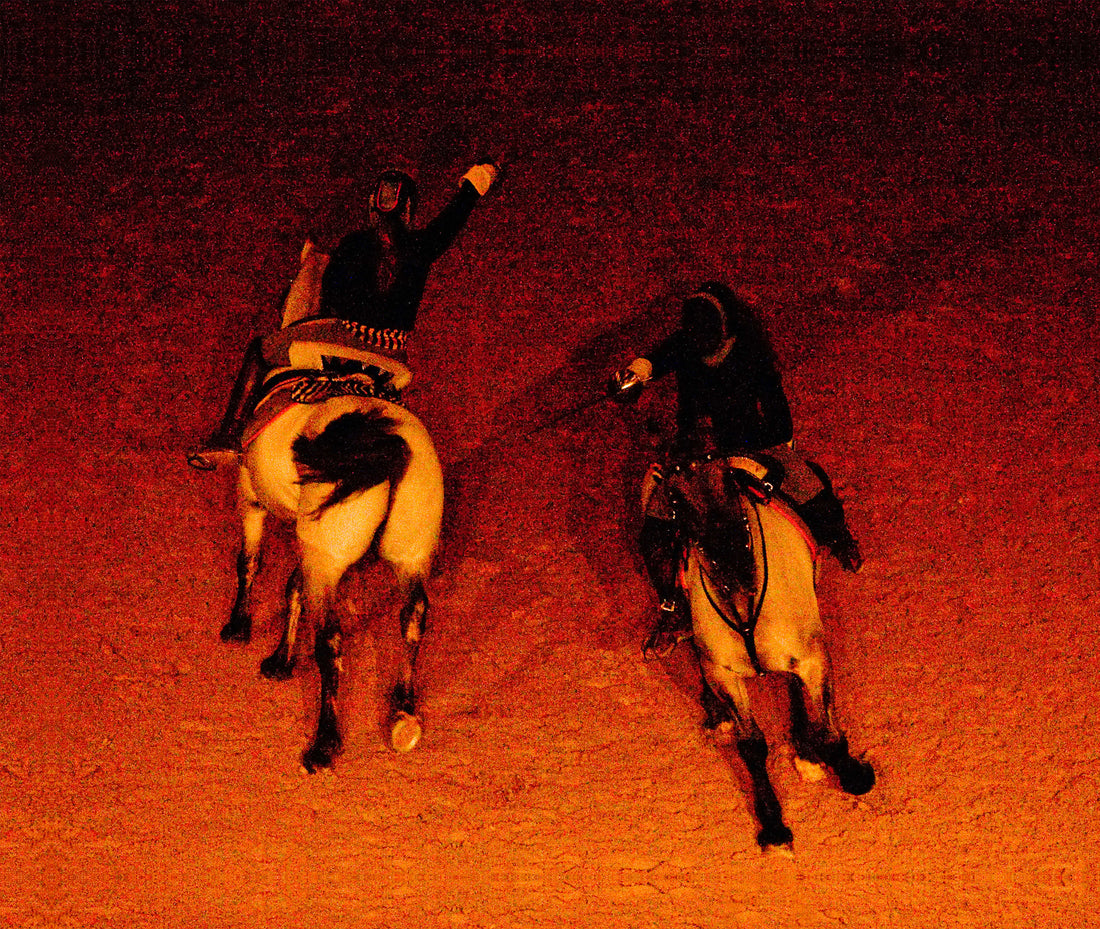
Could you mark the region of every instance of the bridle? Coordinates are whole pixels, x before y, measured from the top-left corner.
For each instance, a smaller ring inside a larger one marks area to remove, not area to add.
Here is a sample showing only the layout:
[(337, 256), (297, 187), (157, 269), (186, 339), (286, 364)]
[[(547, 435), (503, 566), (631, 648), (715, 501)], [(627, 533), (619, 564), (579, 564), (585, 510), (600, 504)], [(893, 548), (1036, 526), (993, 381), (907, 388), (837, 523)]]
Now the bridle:
[[(760, 543), (760, 583), (752, 589), (742, 591), (747, 595), (747, 608), (743, 615), (726, 595), (723, 599), (713, 591), (725, 586), (717, 583), (706, 566), (712, 559), (707, 557), (701, 545), (694, 538), (689, 542), (696, 547), (696, 562), (702, 590), (715, 613), (724, 623), (742, 639), (754, 669), (758, 673), (763, 673), (755, 642), (755, 630), (763, 610), (769, 582), (769, 571), (766, 542), (759, 510), (760, 504), (742, 495), (740, 499), (751, 511), (755, 517)], [(750, 529), (748, 535), (750, 552), (752, 548), (752, 533)], [(743, 518), (748, 522), (749, 517), (742, 511)]]

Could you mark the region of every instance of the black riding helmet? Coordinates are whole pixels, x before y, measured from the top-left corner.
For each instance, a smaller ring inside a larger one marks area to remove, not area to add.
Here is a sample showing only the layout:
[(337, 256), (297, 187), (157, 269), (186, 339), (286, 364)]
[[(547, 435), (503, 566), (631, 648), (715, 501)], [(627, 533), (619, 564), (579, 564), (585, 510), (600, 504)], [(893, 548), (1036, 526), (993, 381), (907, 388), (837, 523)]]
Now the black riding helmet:
[(733, 296), (726, 288), (719, 284), (708, 282), (683, 301), (681, 326), (689, 340), (694, 353), (699, 357), (707, 357), (718, 351), (730, 334), (727, 316), (725, 295)]
[(370, 202), (370, 207), (372, 211), (387, 219), (402, 219), (406, 225), (410, 223), (415, 212), (417, 201), (417, 190), (415, 181), (406, 173), (396, 170), (386, 170), (379, 178)]
[(751, 359), (776, 367), (778, 363), (766, 332), (752, 307), (725, 285), (714, 281), (707, 281), (684, 301), (682, 309), (682, 327), (697, 358), (706, 359), (720, 350), (725, 343), (729, 342), (733, 351), (743, 359)]

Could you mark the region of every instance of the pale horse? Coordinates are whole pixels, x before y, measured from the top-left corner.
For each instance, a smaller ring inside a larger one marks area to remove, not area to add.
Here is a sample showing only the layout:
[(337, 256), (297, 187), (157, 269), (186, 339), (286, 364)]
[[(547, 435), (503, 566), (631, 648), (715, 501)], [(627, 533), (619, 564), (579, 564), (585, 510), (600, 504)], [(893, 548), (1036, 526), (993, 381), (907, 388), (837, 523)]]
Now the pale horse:
[(328, 257), (306, 243), (299, 272), (287, 295), (281, 329), (263, 341), (264, 359), (274, 367), (265, 378), (265, 392), (246, 431), (238, 481), (238, 509), (244, 531), (237, 563), (237, 593), (231, 616), (220, 633), (224, 641), (249, 642), (252, 630), (252, 588), (258, 570), (266, 516), (293, 524), (299, 562), (286, 587), (285, 622), (278, 646), (261, 664), (261, 674), (276, 681), (292, 676), (302, 631), (315, 633), (314, 653), (321, 678), (317, 733), (301, 759), (307, 771), (329, 767), (343, 747), (338, 702), (343, 664), (343, 633), (335, 603), (338, 586), (347, 571), (371, 552), (391, 569), (398, 589), (398, 615), (405, 646), (402, 673), (391, 694), (388, 742), (399, 753), (414, 749), (423, 729), (417, 710), (416, 665), (428, 613), (427, 579), (440, 536), (443, 507), (443, 475), (431, 438), (421, 421), (398, 401), (412, 375), (403, 362), (403, 334), (316, 317), (321, 279)]

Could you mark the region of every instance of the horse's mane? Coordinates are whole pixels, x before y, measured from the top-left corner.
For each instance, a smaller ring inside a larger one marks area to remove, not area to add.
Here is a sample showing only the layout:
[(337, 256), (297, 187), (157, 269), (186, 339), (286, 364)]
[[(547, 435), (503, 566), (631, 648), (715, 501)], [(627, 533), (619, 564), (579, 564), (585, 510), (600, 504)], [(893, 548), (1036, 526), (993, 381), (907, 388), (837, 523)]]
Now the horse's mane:
[(755, 562), (751, 542), (751, 532), (740, 500), (744, 492), (734, 473), (719, 462), (710, 462), (686, 472), (673, 491), (677, 501), (678, 518), (685, 533), (695, 544), (706, 563), (711, 579), (727, 591), (752, 591), (755, 583)]

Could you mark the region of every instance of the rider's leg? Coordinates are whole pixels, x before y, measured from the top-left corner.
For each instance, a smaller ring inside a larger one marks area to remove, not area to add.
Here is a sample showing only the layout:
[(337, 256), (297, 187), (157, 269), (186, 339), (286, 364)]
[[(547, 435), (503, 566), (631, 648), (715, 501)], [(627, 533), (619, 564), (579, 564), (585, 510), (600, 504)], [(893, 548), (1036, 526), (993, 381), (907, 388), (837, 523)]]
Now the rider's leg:
[(249, 344), (233, 387), (222, 421), (211, 437), (197, 450), (188, 454), (188, 462), (194, 467), (204, 470), (208, 470), (225, 461), (236, 458), (241, 450), (241, 441), (244, 427), (262, 391), (263, 377), (266, 370), (262, 355), (261, 339), (256, 338)]
[(821, 482), (821, 491), (806, 500), (797, 502), (795, 510), (805, 523), (818, 543), (828, 548), (844, 569), (856, 573), (862, 568), (863, 558), (860, 548), (847, 523), (842, 503), (835, 493), (832, 483), (825, 471), (815, 463), (807, 460), (806, 464)]
[(842, 504), (835, 492), (831, 480), (821, 466), (804, 458), (788, 444), (766, 450), (765, 455), (774, 459), (782, 465), (782, 481), (780, 488), (783, 495), (794, 504), (795, 511), (806, 524), (817, 543), (829, 549), (846, 570), (857, 572), (862, 566), (863, 560), (859, 546), (848, 527)]
[(329, 255), (319, 249), (308, 237), (301, 252), (299, 271), (289, 288), (284, 303), (282, 329), (306, 319), (320, 315), (321, 287), (324, 274), (329, 262)]
[(647, 516), (644, 520), (640, 536), (640, 545), (642, 554), (648, 573), (659, 598), (662, 602), (674, 600), (679, 594), (677, 583), (677, 574), (679, 566), (681, 543), (676, 525), (673, 521)]
[(659, 600), (658, 618), (643, 647), (646, 653), (664, 654), (685, 638), (690, 626), (690, 614), (677, 580), (682, 549), (682, 543), (674, 521), (647, 515), (644, 520), (639, 540), (644, 563)]

